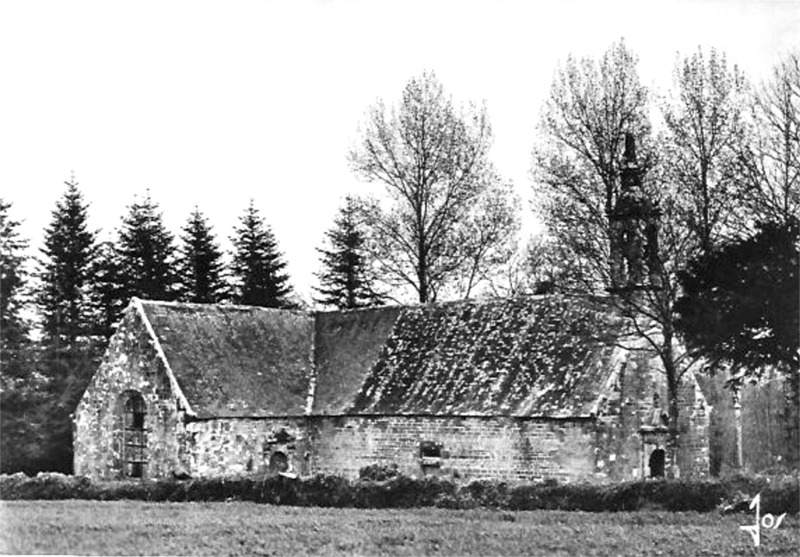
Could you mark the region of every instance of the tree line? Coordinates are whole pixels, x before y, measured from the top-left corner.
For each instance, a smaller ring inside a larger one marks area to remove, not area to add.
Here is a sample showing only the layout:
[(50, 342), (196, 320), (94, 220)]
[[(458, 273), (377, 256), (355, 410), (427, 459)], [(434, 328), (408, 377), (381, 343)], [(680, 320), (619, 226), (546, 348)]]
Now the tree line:
[[(557, 69), (542, 111), (532, 157), (534, 209), (546, 231), (520, 243), (521, 201), (490, 160), (492, 130), (485, 105), (457, 105), (431, 71), (409, 79), (396, 106), (379, 101), (368, 110), (348, 159), (354, 174), (376, 186), (374, 195), (346, 198), (319, 248), (321, 265), (314, 300), (325, 307), (353, 308), (412, 299), (425, 303), (458, 298), (563, 292), (604, 294), (610, 282), (611, 213), (619, 196), (625, 134), (635, 136), (645, 195), (661, 211), (658, 260), (659, 288), (610, 298), (630, 330), (662, 362), (666, 375), (671, 448), (679, 444), (677, 392), (691, 369), (728, 371), (737, 383), (773, 368), (786, 375), (792, 416), (787, 416), (789, 459), (796, 463), (798, 391), (798, 247), (800, 71), (797, 52), (785, 55), (762, 84), (754, 84), (719, 51), (699, 51), (676, 59), (672, 87), (665, 93), (652, 92), (639, 81), (636, 55), (620, 40), (599, 57), (567, 58)], [(211, 225), (197, 208), (188, 218), (176, 246), (149, 194), (130, 205), (114, 242), (99, 243), (87, 223), (87, 207), (73, 178), (56, 206), (36, 268), (36, 287), (25, 296), (24, 241), (19, 237), (7, 203), (0, 204), (0, 239), (2, 243), (3, 469), (67, 469), (71, 464), (68, 417), (93, 372), (113, 326), (130, 297), (209, 303), (233, 303), (292, 309), (298, 307), (275, 236), (251, 202), (235, 230), (227, 266)], [(42, 337), (33, 342), (23, 309), (27, 305), (37, 307)]]

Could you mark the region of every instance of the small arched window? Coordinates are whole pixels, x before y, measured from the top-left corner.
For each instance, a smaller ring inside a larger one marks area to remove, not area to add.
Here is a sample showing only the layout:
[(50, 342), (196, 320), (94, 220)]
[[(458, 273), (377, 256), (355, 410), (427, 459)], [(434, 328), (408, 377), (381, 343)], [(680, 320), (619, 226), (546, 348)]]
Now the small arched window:
[(145, 427), (146, 405), (142, 395), (136, 392), (130, 392), (125, 399), (123, 409), (123, 433), (124, 437), (123, 450), (123, 475), (127, 477), (140, 478), (145, 477), (147, 438), (147, 431)]
[(289, 468), (289, 464), (287, 455), (283, 452), (279, 451), (276, 451), (271, 454), (269, 461), (269, 469), (271, 473), (275, 474), (283, 472), (287, 472)]

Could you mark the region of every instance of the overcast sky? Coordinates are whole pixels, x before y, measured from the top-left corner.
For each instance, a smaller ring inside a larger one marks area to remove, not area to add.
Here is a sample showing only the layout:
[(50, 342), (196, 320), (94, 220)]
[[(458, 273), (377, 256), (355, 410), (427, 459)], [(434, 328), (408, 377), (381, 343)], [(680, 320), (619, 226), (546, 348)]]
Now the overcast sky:
[(800, 45), (800, 0), (702, 1), (488, 1), (420, 2), (398, 1), (154, 1), (116, 2), (1, 0), (0, 5), (0, 194), (13, 203), (12, 216), (23, 221), (22, 233), (37, 249), (53, 208), (73, 171), (88, 202), (92, 227), (101, 230), (100, 239), (111, 239), (129, 203), (149, 188), (170, 229), (177, 234), (195, 204), (209, 217), (223, 246), (251, 197), (274, 230), (297, 292), (308, 299), (318, 260), (316, 251), (345, 193), (364, 193), (378, 187), (358, 183), (345, 159), (366, 109), (379, 98), (395, 103), (409, 78), (432, 69), (456, 102), (486, 101), (494, 132), (493, 161), (526, 198), (531, 187), (530, 158), (538, 115), (558, 63), (570, 54), (598, 56), (621, 37), (639, 57), (643, 83), (663, 89), (669, 85), (677, 51), (687, 55), (701, 46), (721, 49), (755, 81), (764, 76), (782, 53)]

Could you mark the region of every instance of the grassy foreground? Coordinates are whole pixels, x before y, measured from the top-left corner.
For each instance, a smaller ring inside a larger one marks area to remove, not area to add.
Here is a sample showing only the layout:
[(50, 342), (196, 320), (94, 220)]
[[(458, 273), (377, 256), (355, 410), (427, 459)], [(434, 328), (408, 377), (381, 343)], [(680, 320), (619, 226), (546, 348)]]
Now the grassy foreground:
[(658, 511), (615, 513), (592, 513), (557, 511), (446, 510), (442, 509), (380, 510), (282, 507), (242, 502), (220, 503), (155, 503), (135, 501), (62, 501), (13, 501), (0, 503), (0, 549), (5, 553), (32, 553), (130, 555), (433, 555), (758, 555), (797, 555), (800, 550), (800, 518), (788, 515), (778, 530), (762, 531), (762, 547), (756, 552), (749, 534), (740, 531), (738, 526), (753, 523), (753, 516), (741, 514), (722, 516), (717, 513), (674, 513)]

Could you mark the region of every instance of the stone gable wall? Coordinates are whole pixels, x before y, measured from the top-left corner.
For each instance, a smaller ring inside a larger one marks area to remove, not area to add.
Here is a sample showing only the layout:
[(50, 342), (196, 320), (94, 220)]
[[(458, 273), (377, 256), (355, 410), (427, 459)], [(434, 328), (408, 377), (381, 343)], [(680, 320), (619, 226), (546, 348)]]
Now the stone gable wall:
[[(666, 449), (667, 438), (666, 425), (661, 423), (657, 416), (668, 413), (667, 394), (665, 376), (658, 360), (640, 354), (628, 359), (621, 367), (601, 408), (598, 418), (598, 461), (606, 470), (610, 477), (622, 479), (635, 479), (650, 476), (649, 461), (650, 454), (657, 448)], [(680, 477), (706, 477), (709, 473), (708, 445), (709, 425), (709, 409), (693, 375), (685, 374), (679, 392), (679, 438), (681, 444), (677, 460)], [(663, 432), (657, 430), (642, 434), (642, 427), (653, 429), (654, 425), (662, 425)], [(668, 473), (672, 463), (667, 450), (665, 468)], [(654, 400), (654, 393), (658, 393), (658, 406)]]
[(183, 441), (183, 423), (180, 417), (177, 398), (172, 391), (167, 374), (137, 311), (131, 306), (127, 311), (111, 341), (101, 364), (79, 404), (74, 414), (74, 453), (75, 473), (101, 479), (117, 479), (122, 474), (122, 402), (126, 391), (135, 391), (141, 394), (146, 404), (145, 427), (147, 431), (147, 450), (148, 460), (145, 477), (169, 477), (171, 473), (184, 471), (178, 458)]

